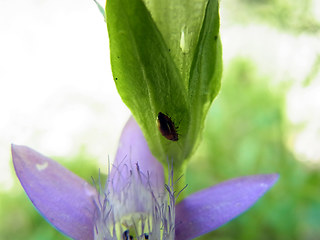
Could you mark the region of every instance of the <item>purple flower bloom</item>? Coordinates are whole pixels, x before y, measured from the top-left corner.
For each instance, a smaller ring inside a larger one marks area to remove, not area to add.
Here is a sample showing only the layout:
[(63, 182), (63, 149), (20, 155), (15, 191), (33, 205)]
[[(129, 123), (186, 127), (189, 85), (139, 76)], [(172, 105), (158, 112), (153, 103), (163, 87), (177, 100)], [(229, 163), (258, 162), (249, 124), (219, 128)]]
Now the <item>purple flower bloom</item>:
[(245, 211), (257, 201), (278, 179), (278, 174), (248, 176), (230, 180), (196, 193), (186, 198), (175, 206), (175, 199), (171, 175), (167, 185), (164, 185), (164, 177), (162, 165), (152, 156), (141, 131), (132, 117), (128, 122), (122, 134), (117, 155), (107, 181), (106, 188), (99, 191), (82, 179), (60, 165), (56, 162), (25, 146), (12, 145), (12, 153), (14, 166), (18, 177), (29, 198), (42, 215), (55, 227), (60, 231), (70, 237), (77, 240), (106, 240), (121, 239), (184, 240), (191, 239), (216, 229)]

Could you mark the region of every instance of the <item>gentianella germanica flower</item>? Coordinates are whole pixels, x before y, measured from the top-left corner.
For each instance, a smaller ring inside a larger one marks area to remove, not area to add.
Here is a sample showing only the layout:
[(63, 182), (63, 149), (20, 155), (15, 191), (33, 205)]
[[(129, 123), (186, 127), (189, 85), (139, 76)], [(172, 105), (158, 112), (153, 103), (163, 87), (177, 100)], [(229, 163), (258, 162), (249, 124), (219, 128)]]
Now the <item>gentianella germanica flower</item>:
[(162, 165), (153, 157), (149, 149), (141, 131), (136, 122), (131, 118), (124, 129), (120, 141), (117, 154), (108, 178), (105, 191), (99, 194), (99, 200), (95, 230), (95, 239), (103, 240), (108, 239), (152, 239), (159, 240), (163, 239), (174, 240), (174, 224), (175, 216), (174, 212), (175, 198), (172, 185), (165, 185), (163, 169)]
[(105, 188), (92, 186), (88, 183), (56, 162), (25, 146), (12, 145), (12, 157), (16, 173), (24, 189), (31, 201), (46, 220), (62, 233), (76, 240), (110, 240), (119, 239), (186, 240), (194, 238), (216, 229), (234, 218), (249, 208), (278, 180), (278, 174), (255, 175), (229, 180), (191, 195), (175, 205), (175, 193), (173, 192), (172, 171), (167, 182), (164, 178), (163, 167), (152, 155), (140, 129), (134, 119), (130, 118), (123, 131), (116, 157), (112, 165)]

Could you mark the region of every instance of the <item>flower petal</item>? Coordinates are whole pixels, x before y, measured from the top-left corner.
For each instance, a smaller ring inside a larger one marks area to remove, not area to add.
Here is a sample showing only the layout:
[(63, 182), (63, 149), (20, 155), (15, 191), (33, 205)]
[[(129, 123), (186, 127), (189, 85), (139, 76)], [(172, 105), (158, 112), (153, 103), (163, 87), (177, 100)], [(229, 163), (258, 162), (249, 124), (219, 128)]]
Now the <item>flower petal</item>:
[(60, 231), (76, 240), (88, 240), (93, 239), (93, 220), (95, 208), (94, 199), (97, 195), (96, 190), (85, 181), (56, 162), (25, 146), (12, 145), (12, 155), (15, 171), (26, 193), (34, 205), (45, 218), (55, 227)]
[(278, 174), (271, 174), (267, 175), (256, 175), (238, 178), (227, 181), (193, 194), (185, 199), (176, 206), (176, 240), (183, 240), (192, 239), (206, 233), (216, 229), (234, 218), (252, 206), (278, 179)]
[(141, 130), (139, 126), (136, 122), (132, 116), (128, 121), (123, 130), (120, 140), (117, 153), (110, 174), (109, 179), (111, 179), (110, 183), (115, 191), (121, 191), (127, 184), (127, 182), (131, 174), (137, 170), (137, 163), (139, 167), (139, 172), (146, 176), (145, 180), (148, 180), (148, 184), (151, 184), (153, 191), (164, 190), (164, 177), (163, 168), (161, 164), (153, 156), (149, 149), (148, 145)]

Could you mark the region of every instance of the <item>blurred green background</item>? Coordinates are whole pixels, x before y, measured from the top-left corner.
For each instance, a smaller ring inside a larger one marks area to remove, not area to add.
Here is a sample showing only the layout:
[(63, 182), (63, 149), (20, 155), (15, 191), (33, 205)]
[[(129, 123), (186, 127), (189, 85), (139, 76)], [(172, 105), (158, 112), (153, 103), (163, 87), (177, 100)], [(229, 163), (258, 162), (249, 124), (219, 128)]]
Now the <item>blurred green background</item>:
[[(320, 233), (320, 173), (318, 168), (304, 164), (298, 161), (286, 145), (288, 135), (289, 125), (284, 114), (284, 102), (283, 95), (279, 91), (271, 90), (268, 86), (268, 78), (260, 76), (255, 72), (255, 65), (251, 62), (242, 58), (233, 60), (225, 74), (224, 83), (219, 99), (215, 103), (209, 114), (203, 143), (191, 164), (187, 175), (190, 185), (188, 190), (194, 191), (233, 177), (261, 173), (272, 173), (276, 172), (280, 174), (280, 179), (270, 191), (251, 209), (242, 216), (234, 220), (225, 226), (199, 239), (307, 239), (319, 239)], [(235, 101), (234, 96), (238, 95), (242, 95)]]
[[(320, 87), (320, 37), (320, 5), (319, 1), (277, 0), (236, 0), (221, 2), (221, 35), (224, 48), (225, 62), (221, 91), (209, 112), (201, 145), (191, 160), (185, 177), (189, 185), (186, 190), (188, 194), (228, 179), (245, 175), (277, 172), (281, 176), (276, 185), (246, 213), (217, 230), (197, 239), (217, 239), (221, 240), (242, 239), (292, 239), (315, 240), (320, 238), (320, 119), (320, 91), (312, 91)], [(0, 192), (0, 240), (68, 239), (59, 233), (44, 220), (33, 207), (15, 178), (13, 188)], [(70, 159), (54, 158), (71, 170), (90, 182), (91, 176), (98, 176), (97, 159), (88, 152), (84, 146)]]

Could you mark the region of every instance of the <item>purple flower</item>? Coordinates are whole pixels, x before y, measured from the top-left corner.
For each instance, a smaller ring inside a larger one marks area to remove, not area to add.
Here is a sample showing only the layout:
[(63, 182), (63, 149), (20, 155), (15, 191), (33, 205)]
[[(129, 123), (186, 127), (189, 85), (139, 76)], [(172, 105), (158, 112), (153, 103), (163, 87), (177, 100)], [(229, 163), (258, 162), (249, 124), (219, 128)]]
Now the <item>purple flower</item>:
[(106, 187), (98, 190), (79, 177), (52, 160), (25, 146), (12, 145), (12, 153), (14, 166), (18, 177), (29, 198), (42, 215), (55, 227), (60, 231), (70, 237), (77, 240), (106, 240), (121, 239), (184, 240), (191, 239), (216, 229), (245, 211), (255, 203), (278, 179), (278, 174), (248, 176), (227, 181), (196, 193), (186, 198), (176, 205), (172, 181), (172, 175), (169, 176), (168, 185), (165, 185), (162, 165), (152, 156), (141, 131), (132, 117), (125, 127), (121, 137), (117, 155), (107, 181)]

